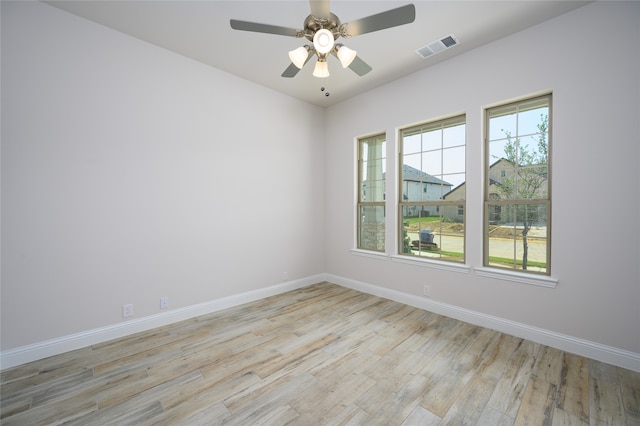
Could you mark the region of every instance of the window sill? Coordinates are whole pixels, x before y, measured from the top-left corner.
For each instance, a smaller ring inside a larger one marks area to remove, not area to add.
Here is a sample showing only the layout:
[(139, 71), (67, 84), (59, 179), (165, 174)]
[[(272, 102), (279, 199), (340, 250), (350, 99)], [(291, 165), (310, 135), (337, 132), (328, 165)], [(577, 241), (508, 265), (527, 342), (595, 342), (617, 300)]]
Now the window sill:
[(478, 267), (473, 269), (477, 275), (485, 277), (504, 280), (514, 282), (551, 288), (555, 288), (558, 283), (558, 279), (547, 276), (528, 274), (522, 273), (483, 267)]
[(471, 268), (467, 265), (450, 262), (439, 261), (437, 260), (418, 258), (412, 258), (414, 257), (395, 255), (397, 256), (391, 256), (391, 259), (395, 262), (420, 266), (443, 270), (460, 273), (469, 273)]
[(351, 249), (350, 252), (355, 255), (381, 260), (388, 260), (388, 256), (384, 253), (380, 252), (370, 251), (359, 249)]

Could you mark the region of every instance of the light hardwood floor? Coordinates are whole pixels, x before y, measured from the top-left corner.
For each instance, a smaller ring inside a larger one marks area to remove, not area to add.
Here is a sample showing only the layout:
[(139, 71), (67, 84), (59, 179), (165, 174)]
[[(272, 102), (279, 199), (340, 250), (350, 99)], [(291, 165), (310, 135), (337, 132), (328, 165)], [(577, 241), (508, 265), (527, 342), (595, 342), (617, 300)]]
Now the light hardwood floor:
[(83, 425), (168, 424), (303, 425), (465, 425), (640, 425), (640, 374), (408, 306), (327, 283), (322, 283), (234, 308), (5, 370), (1, 376), (1, 423), (5, 425), (74, 424)]

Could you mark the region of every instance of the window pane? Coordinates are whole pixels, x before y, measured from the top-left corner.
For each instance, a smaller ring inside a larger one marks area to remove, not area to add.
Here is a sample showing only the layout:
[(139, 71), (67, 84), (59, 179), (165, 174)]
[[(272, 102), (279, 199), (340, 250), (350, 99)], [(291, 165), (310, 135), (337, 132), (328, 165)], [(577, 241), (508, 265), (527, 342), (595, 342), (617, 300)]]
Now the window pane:
[(465, 125), (463, 124), (443, 129), (443, 148), (451, 147), (456, 146), (464, 146), (466, 137), (465, 132)]
[(546, 164), (548, 163), (548, 146), (546, 138), (546, 133), (542, 134), (538, 134), (531, 136), (526, 136), (519, 139), (517, 146), (517, 162), (519, 165)]
[(488, 176), (489, 181), (488, 186), (490, 194), (494, 194), (493, 199), (513, 199), (516, 195), (515, 191), (516, 179), (516, 168), (514, 164), (505, 159), (501, 159), (490, 166)]
[(443, 149), (442, 152), (442, 170), (443, 174), (459, 173), (465, 171), (465, 146), (460, 147)]
[(515, 107), (507, 107), (509, 108), (492, 110), (489, 114), (489, 140), (492, 141), (506, 138), (507, 134), (513, 135), (517, 135), (517, 115), (515, 112)]
[(409, 154), (416, 153), (421, 151), (421, 135), (420, 133), (407, 136), (405, 134), (403, 141), (403, 154)]
[(464, 230), (463, 217), (464, 211), (462, 205), (457, 206), (428, 205), (430, 206), (402, 206), (402, 224), (401, 253), (414, 256), (464, 262)]
[(442, 140), (441, 129), (435, 130), (423, 133), (423, 146), (422, 150), (425, 151), (437, 150), (441, 148), (442, 144)]
[(415, 169), (415, 171), (411, 170), (403, 170), (402, 172), (406, 178), (410, 178), (412, 173), (416, 173), (416, 172), (421, 170), (422, 166), (422, 153), (417, 154), (405, 155), (403, 165), (405, 165)]
[(369, 250), (380, 251), (384, 252), (385, 248), (385, 210), (384, 206), (360, 206), (359, 212), (360, 228), (358, 248)]
[(549, 111), (548, 105), (531, 110), (524, 111), (519, 114), (518, 119), (518, 135), (528, 135), (538, 133), (540, 133), (540, 129), (539, 127), (540, 123), (544, 122), (544, 117), (548, 117)]
[(411, 250), (411, 241), (417, 239), (417, 230), (420, 224), (416, 224), (417, 220), (414, 219), (418, 217), (415, 206), (403, 206), (401, 214), (402, 218), (400, 251), (401, 254), (413, 254)]
[(377, 136), (360, 141), (360, 147), (359, 156), (361, 160), (359, 173), (360, 197), (360, 202), (377, 202), (384, 201), (385, 195), (385, 182), (384, 182), (386, 167), (386, 162), (385, 158), (386, 150), (386, 143), (383, 137)]
[(368, 161), (361, 161), (360, 163), (359, 178), (359, 182), (361, 183), (367, 180)]
[(439, 150), (435, 151), (423, 152), (423, 167), (422, 171), (431, 175), (437, 175), (442, 174), (442, 166), (441, 161), (442, 151)]
[(445, 182), (451, 186), (447, 186), (447, 191), (442, 195), (448, 200), (465, 200), (465, 185), (463, 185), (465, 182), (465, 173), (456, 173), (458, 174), (443, 175), (442, 177)]
[(491, 142), (489, 145), (489, 159), (490, 165), (501, 159), (505, 159), (507, 155), (506, 152), (506, 140), (498, 140), (500, 141)]
[(547, 273), (547, 243), (548, 239), (547, 224), (547, 208), (545, 204), (522, 205), (501, 205), (489, 204), (489, 215), (492, 220), (489, 225), (489, 265), (512, 269), (533, 271)]
[(452, 187), (448, 182), (445, 182), (438, 178), (435, 178), (440, 182), (435, 184), (431, 184), (428, 193), (429, 197), (427, 199), (431, 201), (438, 200), (442, 200), (445, 194), (449, 193)]
[(546, 166), (529, 166), (527, 167), (519, 167), (517, 174), (517, 198), (522, 199), (546, 199), (548, 196), (548, 170)]

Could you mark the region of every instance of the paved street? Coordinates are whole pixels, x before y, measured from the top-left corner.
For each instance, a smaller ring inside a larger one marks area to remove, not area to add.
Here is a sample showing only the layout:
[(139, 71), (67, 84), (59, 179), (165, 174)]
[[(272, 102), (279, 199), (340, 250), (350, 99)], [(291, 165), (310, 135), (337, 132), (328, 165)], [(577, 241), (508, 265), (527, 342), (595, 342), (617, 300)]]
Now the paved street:
[[(493, 256), (507, 258), (513, 258), (515, 249), (517, 258), (521, 260), (523, 250), (521, 238), (517, 240), (515, 246), (513, 240), (502, 238), (490, 238), (490, 255)], [(464, 244), (464, 237), (449, 235), (440, 235), (434, 232), (434, 241), (441, 250), (445, 251), (462, 253)], [(546, 240), (538, 238), (529, 238), (529, 257), (529, 261), (546, 262)], [(408, 235), (411, 240), (417, 240), (419, 237), (417, 232), (409, 232)], [(418, 255), (418, 250), (413, 252)]]

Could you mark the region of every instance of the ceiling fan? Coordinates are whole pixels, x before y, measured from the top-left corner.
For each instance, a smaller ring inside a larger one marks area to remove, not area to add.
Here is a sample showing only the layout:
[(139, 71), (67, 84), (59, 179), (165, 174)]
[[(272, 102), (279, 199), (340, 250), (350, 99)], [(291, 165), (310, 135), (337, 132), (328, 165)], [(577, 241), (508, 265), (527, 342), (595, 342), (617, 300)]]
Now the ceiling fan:
[(340, 37), (351, 37), (410, 23), (415, 20), (415, 8), (413, 4), (403, 6), (346, 23), (341, 23), (338, 17), (330, 12), (330, 0), (310, 0), (311, 13), (305, 20), (302, 30), (266, 24), (231, 19), (230, 24), (233, 29), (247, 31), (305, 38), (314, 44), (305, 45), (289, 52), (289, 57), (293, 63), (282, 73), (282, 77), (292, 78), (315, 55), (317, 60), (313, 75), (320, 78), (329, 76), (327, 59), (330, 54), (338, 57), (344, 69), (348, 67), (358, 75), (363, 76), (372, 70), (371, 66), (358, 57), (356, 52), (339, 43), (334, 42)]

